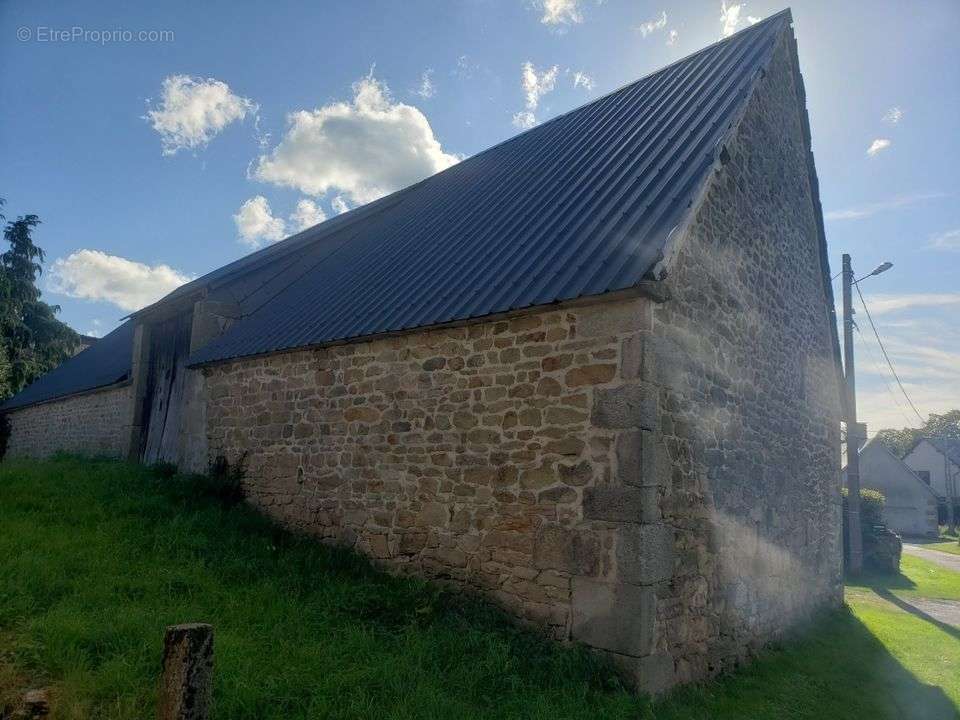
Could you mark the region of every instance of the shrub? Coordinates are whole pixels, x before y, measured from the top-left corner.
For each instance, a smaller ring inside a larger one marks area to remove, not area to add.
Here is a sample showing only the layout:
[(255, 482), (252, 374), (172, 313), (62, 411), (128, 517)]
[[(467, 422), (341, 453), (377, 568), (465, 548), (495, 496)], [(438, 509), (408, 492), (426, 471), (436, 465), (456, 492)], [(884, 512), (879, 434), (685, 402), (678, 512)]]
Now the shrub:
[(245, 497), (243, 482), (247, 455), (245, 452), (235, 464), (230, 464), (223, 455), (217, 457), (211, 467), (209, 475), (204, 478), (205, 493), (227, 506), (232, 506), (241, 503)]
[[(902, 545), (898, 535), (884, 526), (882, 514), (886, 496), (876, 490), (861, 488), (860, 493), (860, 513), (863, 559), (865, 565), (884, 573), (899, 573), (899, 564)], [(849, 558), (849, 531), (847, 525), (847, 509), (848, 489), (842, 488), (843, 504), (843, 540), (845, 560)]]
[[(883, 525), (882, 513), (885, 502), (885, 496), (880, 492), (876, 490), (861, 488), (860, 493), (860, 505), (861, 527), (863, 534), (866, 534), (871, 527), (878, 525)], [(848, 491), (847, 487), (842, 489), (844, 518), (846, 518)]]
[[(860, 505), (861, 527), (863, 533), (866, 534), (869, 528), (875, 525), (883, 525), (882, 512), (885, 502), (885, 497), (880, 491), (863, 488), (860, 491)], [(848, 502), (848, 488), (842, 488), (844, 518), (846, 518), (846, 514)]]

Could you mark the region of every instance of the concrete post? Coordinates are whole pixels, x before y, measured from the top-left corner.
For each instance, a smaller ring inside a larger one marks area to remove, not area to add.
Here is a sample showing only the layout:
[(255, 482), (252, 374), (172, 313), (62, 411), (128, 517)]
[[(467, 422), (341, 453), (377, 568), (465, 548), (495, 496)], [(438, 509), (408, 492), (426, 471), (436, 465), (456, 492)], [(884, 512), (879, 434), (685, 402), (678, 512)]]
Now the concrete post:
[(167, 628), (164, 640), (163, 669), (159, 695), (159, 720), (207, 720), (211, 713), (213, 666), (213, 627), (207, 624), (183, 624)]
[(853, 334), (852, 287), (854, 281), (850, 255), (844, 254), (842, 258), (844, 355), (844, 376), (846, 384), (847, 402), (846, 414), (847, 436), (847, 522), (849, 549), (848, 571), (854, 576), (862, 571), (862, 541), (860, 515), (860, 497), (859, 452), (860, 443), (859, 432), (861, 425), (857, 422)]

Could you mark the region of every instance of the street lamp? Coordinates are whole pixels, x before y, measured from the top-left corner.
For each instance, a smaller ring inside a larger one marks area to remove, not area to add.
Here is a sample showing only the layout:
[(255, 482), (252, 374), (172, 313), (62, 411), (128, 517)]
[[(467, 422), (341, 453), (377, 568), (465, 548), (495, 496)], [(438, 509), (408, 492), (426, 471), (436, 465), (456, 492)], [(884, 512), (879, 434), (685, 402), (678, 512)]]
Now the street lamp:
[(847, 504), (849, 552), (849, 562), (848, 569), (852, 575), (859, 574), (862, 568), (862, 539), (860, 526), (860, 490), (859, 461), (860, 439), (865, 440), (865, 426), (857, 422), (854, 361), (853, 332), (852, 287), (866, 278), (881, 274), (892, 267), (892, 263), (884, 262), (867, 275), (855, 281), (849, 254), (844, 254), (842, 258), (844, 331), (844, 372), (846, 400), (847, 448), (847, 478), (848, 500)]
[(878, 275), (892, 268), (893, 264), (889, 261), (885, 261), (871, 272), (857, 280), (851, 281), (856, 284), (870, 277)]

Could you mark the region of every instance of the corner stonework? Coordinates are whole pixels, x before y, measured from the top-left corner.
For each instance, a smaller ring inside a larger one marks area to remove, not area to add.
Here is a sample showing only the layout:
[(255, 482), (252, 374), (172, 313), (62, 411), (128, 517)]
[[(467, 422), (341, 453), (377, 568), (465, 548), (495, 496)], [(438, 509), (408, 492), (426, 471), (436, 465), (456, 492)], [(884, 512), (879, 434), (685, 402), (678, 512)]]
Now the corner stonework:
[(597, 431), (612, 434), (614, 454), (609, 483), (585, 489), (583, 499), (583, 519), (606, 527), (613, 539), (613, 561), (607, 575), (599, 577), (577, 576), (572, 580), (571, 639), (602, 651), (621, 669), (629, 682), (640, 690), (656, 694), (675, 684), (674, 658), (657, 647), (657, 589), (672, 580), (676, 558), (674, 529), (662, 520), (661, 499), (669, 489), (670, 463), (658, 432), (659, 388), (649, 380), (655, 375), (650, 330), (644, 322), (639, 333), (623, 339), (621, 349), (621, 385), (597, 390), (594, 397), (590, 421)]

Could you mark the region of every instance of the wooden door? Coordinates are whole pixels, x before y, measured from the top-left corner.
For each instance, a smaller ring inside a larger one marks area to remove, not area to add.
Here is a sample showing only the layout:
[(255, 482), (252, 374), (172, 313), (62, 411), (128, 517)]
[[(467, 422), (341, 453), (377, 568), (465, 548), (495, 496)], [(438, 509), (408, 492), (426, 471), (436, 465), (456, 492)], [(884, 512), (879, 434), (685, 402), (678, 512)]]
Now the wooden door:
[(187, 358), (189, 354), (192, 320), (192, 312), (187, 312), (153, 326), (150, 336), (150, 357), (144, 413), (146, 422), (141, 441), (141, 461), (148, 464), (159, 462), (177, 463), (178, 457), (178, 446)]

